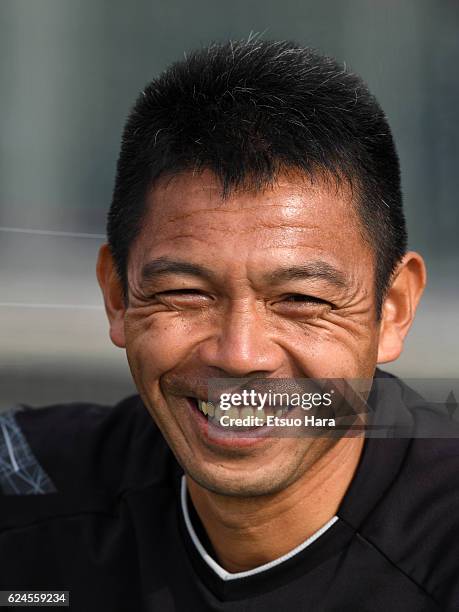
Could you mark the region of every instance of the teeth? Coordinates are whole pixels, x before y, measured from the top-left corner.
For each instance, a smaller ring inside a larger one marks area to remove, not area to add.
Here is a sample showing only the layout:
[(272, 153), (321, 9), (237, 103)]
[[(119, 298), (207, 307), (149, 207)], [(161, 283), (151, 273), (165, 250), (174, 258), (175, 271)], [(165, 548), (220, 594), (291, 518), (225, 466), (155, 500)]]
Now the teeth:
[(213, 417), (215, 409), (214, 405), (210, 402), (206, 402), (201, 400), (197, 400), (199, 410), (205, 415), (209, 415), (209, 416)]
[[(222, 415), (226, 415), (230, 418), (242, 418), (255, 416), (258, 417), (260, 423), (265, 423), (267, 419), (267, 414), (273, 414), (269, 411), (268, 413), (261, 409), (254, 409), (250, 407), (245, 407), (239, 409), (233, 405), (229, 410), (222, 410), (219, 406), (215, 406), (212, 402), (206, 402), (201, 400), (197, 400), (199, 410), (205, 415), (219, 421)], [(288, 412), (288, 408), (284, 408), (282, 409), (278, 409), (274, 411), (275, 416), (281, 417)]]
[(239, 416), (239, 412), (237, 408), (233, 406), (227, 411), (226, 412), (229, 418), (238, 418)]
[(265, 423), (266, 419), (266, 413), (263, 411), (265, 410), (260, 410), (256, 412), (256, 416), (258, 417), (260, 423), (263, 424)]
[(247, 417), (249, 417), (254, 415), (254, 412), (252, 408), (248, 407), (244, 407), (241, 411), (240, 413), (242, 418)]

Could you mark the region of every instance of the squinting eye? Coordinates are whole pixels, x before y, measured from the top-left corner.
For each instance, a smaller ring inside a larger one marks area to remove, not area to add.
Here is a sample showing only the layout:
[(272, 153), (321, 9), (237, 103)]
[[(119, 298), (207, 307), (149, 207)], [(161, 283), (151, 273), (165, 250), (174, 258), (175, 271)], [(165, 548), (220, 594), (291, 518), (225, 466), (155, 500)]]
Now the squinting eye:
[(212, 300), (211, 296), (199, 289), (183, 288), (184, 289), (179, 289), (164, 291), (156, 293), (151, 296), (155, 301), (169, 308), (181, 310), (188, 309), (201, 309), (209, 306)]
[(293, 294), (286, 297), (284, 301), (292, 303), (309, 303), (324, 304), (326, 305), (330, 303), (314, 296), (305, 295), (301, 294)]

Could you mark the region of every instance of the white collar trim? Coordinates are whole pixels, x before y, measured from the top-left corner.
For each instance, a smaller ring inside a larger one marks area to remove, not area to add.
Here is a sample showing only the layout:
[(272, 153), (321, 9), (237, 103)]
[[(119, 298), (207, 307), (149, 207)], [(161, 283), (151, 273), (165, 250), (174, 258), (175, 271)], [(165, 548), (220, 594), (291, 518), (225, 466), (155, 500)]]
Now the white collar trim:
[(188, 510), (187, 491), (185, 475), (183, 474), (181, 484), (181, 507), (187, 529), (190, 536), (194, 544), (200, 555), (209, 567), (224, 581), (229, 581), (249, 577), (268, 570), (286, 561), (299, 553), (315, 541), (333, 525), (338, 519), (337, 515), (333, 517), (317, 531), (302, 543), (287, 553), (269, 562), (249, 570), (235, 573), (228, 572), (215, 561), (207, 552), (198, 538), (191, 521)]

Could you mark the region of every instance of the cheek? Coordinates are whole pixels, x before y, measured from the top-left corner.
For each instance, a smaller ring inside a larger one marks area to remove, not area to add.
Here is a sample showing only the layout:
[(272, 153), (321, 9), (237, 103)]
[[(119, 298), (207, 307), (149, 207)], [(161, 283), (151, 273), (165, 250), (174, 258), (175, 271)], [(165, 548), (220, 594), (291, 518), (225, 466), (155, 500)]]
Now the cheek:
[(377, 335), (371, 326), (351, 329), (330, 325), (325, 322), (318, 322), (317, 325), (312, 325), (298, 333), (284, 336), (283, 345), (286, 351), (292, 356), (303, 372), (312, 378), (361, 378), (372, 377), (377, 355)]
[(184, 318), (171, 313), (158, 313), (154, 315), (139, 317), (134, 315), (126, 317), (125, 329), (126, 347), (127, 356), (132, 370), (144, 379), (152, 380), (157, 379), (163, 374), (176, 367), (189, 356), (194, 344), (193, 337), (193, 326)]

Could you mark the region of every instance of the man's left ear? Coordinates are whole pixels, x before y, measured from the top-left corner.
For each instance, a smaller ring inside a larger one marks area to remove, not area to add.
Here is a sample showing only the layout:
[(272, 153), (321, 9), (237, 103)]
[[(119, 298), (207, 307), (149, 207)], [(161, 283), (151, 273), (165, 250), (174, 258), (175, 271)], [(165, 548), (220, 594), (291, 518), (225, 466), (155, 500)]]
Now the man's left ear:
[(124, 317), (126, 309), (121, 281), (120, 281), (110, 249), (107, 243), (100, 247), (97, 264), (97, 276), (99, 284), (103, 294), (106, 313), (109, 320), (110, 328), (110, 338), (115, 345), (121, 348), (125, 348)]
[(424, 260), (418, 253), (411, 251), (405, 255), (393, 274), (393, 279), (391, 285), (386, 294), (382, 309), (377, 364), (395, 361), (402, 352), (404, 339), (414, 319), (416, 309), (426, 284), (426, 270)]

